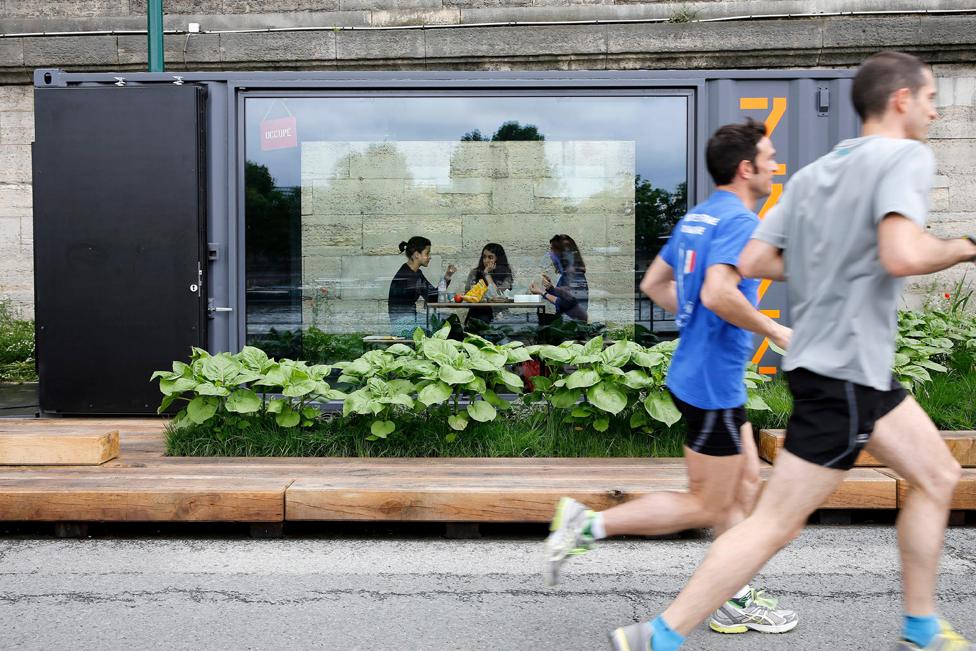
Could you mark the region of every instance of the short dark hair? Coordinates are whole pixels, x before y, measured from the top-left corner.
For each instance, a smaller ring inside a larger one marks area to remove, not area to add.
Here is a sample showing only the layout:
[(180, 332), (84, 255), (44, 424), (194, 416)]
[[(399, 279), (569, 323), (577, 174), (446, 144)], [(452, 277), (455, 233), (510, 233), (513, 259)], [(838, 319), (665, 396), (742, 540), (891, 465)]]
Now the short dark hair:
[(926, 64), (913, 55), (895, 51), (884, 51), (873, 55), (864, 61), (858, 70), (853, 82), (851, 94), (852, 102), (862, 121), (883, 115), (886, 110), (890, 96), (899, 89), (908, 88), (914, 95), (926, 82), (925, 74)]
[(744, 123), (728, 124), (719, 128), (708, 141), (706, 148), (706, 162), (707, 168), (715, 184), (720, 186), (730, 183), (735, 177), (740, 161), (747, 160), (754, 164), (758, 151), (758, 144), (762, 138), (766, 136), (766, 125), (748, 117)]
[(398, 247), (400, 252), (405, 254), (407, 258), (411, 258), (415, 252), (421, 252), (426, 248), (431, 246), (431, 242), (428, 238), (421, 236), (413, 236), (407, 241), (401, 241)]

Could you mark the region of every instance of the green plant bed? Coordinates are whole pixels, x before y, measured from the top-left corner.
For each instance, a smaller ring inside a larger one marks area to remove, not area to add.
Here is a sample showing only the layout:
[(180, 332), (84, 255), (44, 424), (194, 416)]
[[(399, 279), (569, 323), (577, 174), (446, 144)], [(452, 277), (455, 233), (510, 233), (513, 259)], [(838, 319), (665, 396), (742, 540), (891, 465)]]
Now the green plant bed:
[[(913, 389), (913, 394), (916, 400), (933, 421), (938, 429), (946, 431), (973, 430), (976, 426), (976, 368), (971, 367), (968, 372), (953, 371), (949, 373), (933, 374), (931, 382)], [(785, 429), (792, 409), (792, 399), (785, 382), (778, 379), (757, 387), (756, 392), (769, 406), (771, 410), (750, 412), (749, 419), (755, 429)]]
[(506, 416), (487, 423), (472, 423), (463, 434), (450, 443), (445, 439), (453, 432), (447, 424), (447, 415), (435, 411), (422, 415), (407, 415), (397, 422), (397, 431), (386, 439), (369, 440), (371, 419), (364, 418), (325, 421), (307, 429), (283, 428), (270, 419), (218, 434), (208, 424), (166, 429), (166, 454), (176, 456), (256, 456), (351, 457), (678, 457), (683, 455), (684, 429), (680, 425), (647, 432), (632, 430), (627, 423), (613, 422), (607, 431), (598, 433), (558, 422), (543, 412), (531, 412)]
[(34, 327), (34, 321), (18, 319), (9, 299), (0, 300), (0, 382), (20, 383), (36, 381)]

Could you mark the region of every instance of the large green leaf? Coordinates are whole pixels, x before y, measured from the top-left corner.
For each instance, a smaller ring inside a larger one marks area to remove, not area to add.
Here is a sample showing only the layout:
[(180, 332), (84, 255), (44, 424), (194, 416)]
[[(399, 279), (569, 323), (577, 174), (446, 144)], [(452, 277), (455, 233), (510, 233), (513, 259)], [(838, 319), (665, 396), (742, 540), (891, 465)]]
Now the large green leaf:
[(268, 413), (276, 414), (281, 413), (285, 406), (290, 404), (289, 401), (282, 399), (273, 399), (267, 402), (266, 409)]
[(644, 427), (649, 422), (646, 410), (640, 409), (634, 409), (631, 414), (629, 424), (632, 429), (638, 429)]
[(160, 391), (165, 395), (178, 395), (186, 391), (194, 390), (197, 387), (198, 383), (194, 378), (178, 377), (174, 379), (164, 379), (160, 380)]
[(653, 379), (645, 372), (641, 370), (632, 370), (625, 373), (618, 381), (633, 389), (640, 389), (649, 387), (653, 385)]
[(282, 427), (289, 428), (295, 427), (299, 424), (301, 419), (300, 414), (289, 405), (285, 405), (280, 413), (277, 414), (275, 420), (278, 425)]
[(456, 415), (452, 415), (448, 417), (448, 423), (451, 428), (458, 431), (464, 430), (467, 426), (469, 421), (467, 415), (463, 413)]
[(653, 418), (670, 426), (679, 421), (682, 416), (668, 394), (661, 391), (651, 391), (643, 402), (646, 412)]
[(466, 384), (474, 380), (474, 375), (470, 370), (453, 368), (454, 366), (442, 365), (437, 376), (444, 382), (451, 385)]
[(612, 414), (616, 414), (623, 410), (627, 404), (627, 398), (626, 393), (617, 386), (605, 381), (603, 381), (587, 390), (587, 395), (588, 401), (598, 408)]
[(394, 393), (407, 394), (414, 392), (416, 388), (412, 381), (404, 379), (393, 379), (388, 382), (388, 387), (390, 391)]
[(233, 391), (226, 401), (226, 407), (228, 411), (238, 413), (252, 413), (258, 411), (261, 406), (261, 400), (257, 394), (251, 389), (238, 389)]
[(167, 410), (170, 406), (178, 397), (178, 396), (174, 394), (165, 395), (162, 400), (160, 405), (157, 410), (157, 414), (161, 414)]
[(388, 352), (394, 355), (410, 355), (414, 353), (414, 349), (404, 344), (400, 343), (397, 343), (392, 345), (387, 348), (387, 352)]
[(305, 380), (295, 383), (290, 383), (283, 387), (282, 394), (289, 397), (302, 397), (315, 391), (317, 383), (313, 380)]
[(484, 398), (497, 409), (501, 411), (504, 411), (512, 409), (512, 405), (506, 400), (497, 395), (494, 391), (489, 390), (484, 393)]
[(598, 355), (603, 352), (604, 344), (604, 340), (602, 336), (596, 336), (590, 340), (583, 346), (582, 355)]
[(385, 438), (396, 429), (395, 422), (388, 420), (376, 420), (372, 422), (370, 430), (372, 435), (378, 438)]
[(598, 372), (592, 369), (579, 369), (568, 376), (566, 383), (566, 387), (570, 389), (589, 387), (597, 384), (600, 380), (600, 376)]
[(186, 377), (191, 377), (193, 373), (191, 366), (185, 363), (178, 361), (173, 361), (172, 366), (173, 372), (178, 375)]
[(217, 386), (210, 382), (205, 382), (197, 385), (195, 389), (197, 394), (205, 396), (227, 396), (231, 392), (225, 387), (221, 386)]
[(243, 369), (241, 363), (226, 353), (210, 357), (205, 359), (201, 366), (201, 371), (206, 378), (214, 382), (220, 381), (225, 384), (230, 383)]
[(760, 411), (771, 411), (771, 409), (762, 397), (756, 394), (750, 393), (748, 396), (745, 408), (749, 410)]
[(468, 404), (467, 411), (471, 418), (479, 422), (488, 422), (494, 420), (497, 415), (496, 408), (484, 400), (478, 400)]
[(463, 386), (465, 390), (479, 395), (484, 394), (487, 390), (487, 385), (484, 379), (477, 375), (474, 379)]
[(263, 379), (255, 383), (262, 386), (283, 386), (289, 381), (291, 373), (291, 368), (277, 363), (271, 366), (265, 371), (265, 375)]
[(523, 380), (513, 372), (503, 369), (496, 372), (495, 376), (495, 380), (503, 384), (508, 388), (516, 392), (521, 392), (524, 387)]
[(601, 355), (603, 361), (612, 366), (621, 367), (628, 363), (631, 357), (631, 348), (627, 342), (617, 342), (603, 351)]
[(602, 417), (594, 419), (593, 423), (593, 427), (596, 431), (601, 432), (605, 432), (609, 427), (610, 422), (608, 417)]
[(444, 364), (450, 364), (460, 355), (459, 351), (455, 348), (455, 342), (438, 338), (430, 338), (424, 340), (422, 346), (422, 352), (425, 357), (431, 360)]
[(664, 355), (658, 352), (646, 351), (640, 351), (632, 354), (632, 361), (636, 364), (645, 368), (654, 368), (660, 365), (665, 359)]
[(347, 416), (352, 413), (359, 414), (365, 414), (372, 413), (371, 404), (371, 400), (364, 390), (359, 390), (349, 394), (344, 401), (343, 406), (343, 415)]
[(565, 363), (572, 359), (573, 355), (574, 354), (567, 349), (555, 346), (547, 345), (540, 347), (537, 353), (540, 358), (552, 361)]
[(578, 401), (582, 394), (581, 391), (574, 389), (563, 389), (553, 393), (550, 398), (550, 402), (554, 407), (564, 409), (572, 408)]
[(523, 347), (518, 348), (514, 348), (506, 350), (506, 360), (508, 364), (515, 364), (524, 362), (530, 360), (531, 356), (528, 350)]
[(212, 396), (197, 396), (188, 404), (187, 409), (188, 416), (195, 424), (201, 424), (213, 417), (217, 410), (219, 403), (219, 399)]
[(426, 406), (442, 403), (448, 399), (452, 394), (452, 390), (451, 386), (443, 382), (438, 381), (428, 385), (421, 390), (418, 395), (418, 400)]
[(263, 372), (270, 361), (266, 353), (262, 350), (258, 348), (250, 346), (245, 346), (237, 356), (240, 362), (247, 368), (253, 371)]
[(373, 366), (369, 360), (364, 357), (359, 357), (343, 369), (344, 374), (363, 376), (370, 374), (373, 369)]

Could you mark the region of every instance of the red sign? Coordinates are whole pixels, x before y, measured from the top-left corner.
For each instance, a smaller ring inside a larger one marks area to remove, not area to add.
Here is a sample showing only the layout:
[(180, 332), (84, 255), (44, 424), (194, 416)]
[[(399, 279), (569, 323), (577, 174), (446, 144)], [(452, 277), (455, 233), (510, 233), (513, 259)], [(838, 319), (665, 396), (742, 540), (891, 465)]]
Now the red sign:
[(296, 147), (298, 143), (296, 118), (292, 116), (287, 117), (262, 121), (260, 125), (261, 139), (261, 151)]

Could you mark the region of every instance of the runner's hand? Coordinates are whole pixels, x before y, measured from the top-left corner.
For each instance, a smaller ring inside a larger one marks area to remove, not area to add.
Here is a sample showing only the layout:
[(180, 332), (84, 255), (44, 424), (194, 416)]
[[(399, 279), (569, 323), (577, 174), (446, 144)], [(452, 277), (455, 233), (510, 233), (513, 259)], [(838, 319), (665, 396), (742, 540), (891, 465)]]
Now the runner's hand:
[(788, 351), (793, 332), (791, 328), (783, 326), (777, 324), (776, 329), (769, 335), (774, 344), (784, 350)]

